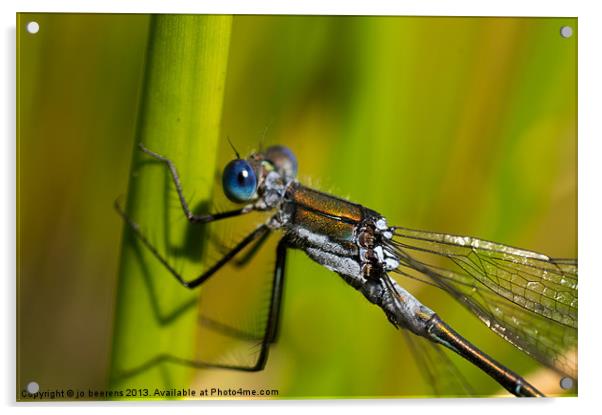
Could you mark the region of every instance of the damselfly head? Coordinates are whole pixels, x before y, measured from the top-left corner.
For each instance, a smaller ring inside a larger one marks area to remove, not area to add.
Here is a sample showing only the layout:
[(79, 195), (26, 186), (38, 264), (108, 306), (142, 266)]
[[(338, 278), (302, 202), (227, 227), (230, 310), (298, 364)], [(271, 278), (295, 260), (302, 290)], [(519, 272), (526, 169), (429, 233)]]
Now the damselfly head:
[(241, 159), (237, 154), (237, 158), (226, 165), (222, 178), (222, 183), (225, 195), (232, 201), (236, 203), (244, 203), (263, 198), (266, 206), (272, 206), (283, 194), (283, 190), (297, 175), (297, 159), (291, 150), (284, 146), (276, 145), (268, 148), (264, 151), (251, 154), (247, 159)]

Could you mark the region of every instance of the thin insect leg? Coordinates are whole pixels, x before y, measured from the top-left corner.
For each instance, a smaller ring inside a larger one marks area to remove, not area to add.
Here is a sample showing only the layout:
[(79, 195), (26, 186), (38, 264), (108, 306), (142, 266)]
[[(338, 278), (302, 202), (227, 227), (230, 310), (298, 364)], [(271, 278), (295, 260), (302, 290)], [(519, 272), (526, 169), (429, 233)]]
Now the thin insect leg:
[(211, 363), (202, 361), (178, 357), (167, 353), (163, 353), (158, 355), (151, 359), (133, 368), (117, 373), (113, 380), (116, 381), (122, 381), (145, 372), (163, 363), (170, 363), (190, 367), (196, 369), (225, 369), (252, 372), (263, 370), (263, 366), (257, 369), (257, 365), (251, 366), (243, 366)]
[(276, 262), (274, 270), (271, 293), (265, 332), (260, 344), (260, 349), (257, 360), (254, 365), (249, 367), (243, 366), (218, 366), (223, 368), (236, 369), (248, 371), (258, 371), (263, 370), (267, 361), (269, 346), (277, 340), (279, 329), (284, 281), (287, 244), (286, 237), (279, 241), (276, 251)]
[[(161, 354), (136, 367), (120, 373), (116, 376), (116, 380), (121, 380), (126, 379), (144, 372), (162, 363), (173, 363), (199, 369), (208, 368), (227, 369), (254, 372), (263, 370), (267, 361), (269, 349), (269, 345), (276, 341), (278, 333), (282, 300), (287, 243), (284, 238), (278, 243), (277, 250), (277, 258), (274, 273), (271, 295), (265, 332), (261, 341), (259, 354), (256, 362), (252, 366), (234, 365), (211, 363), (198, 360), (181, 358), (170, 354)], [(221, 328), (213, 327), (220, 331), (228, 331), (229, 328)], [(243, 333), (230, 333), (235, 337)]]
[(271, 297), (269, 316), (267, 325), (268, 333), (267, 339), (271, 343), (276, 342), (279, 334), (280, 326), (280, 320), (282, 305), (283, 290), (285, 273), (286, 255), (288, 246), (287, 241), (284, 237), (278, 243), (276, 251), (276, 261), (274, 275), (274, 280), (272, 288), (272, 299)]
[(276, 252), (277, 256), (273, 279), (271, 295), (268, 313), (268, 319), (264, 336), (260, 344), (260, 351), (256, 363), (251, 367), (230, 366), (229, 369), (237, 369), (249, 371), (259, 371), (263, 370), (267, 361), (269, 346), (277, 340), (279, 329), (285, 269), (287, 242), (285, 238), (279, 241)]
[(199, 323), (205, 327), (216, 332), (231, 338), (237, 339), (245, 341), (250, 341), (259, 342), (263, 341), (263, 335), (259, 336), (242, 330), (223, 323), (208, 317), (204, 316), (199, 316)]
[(279, 318), (282, 307), (283, 281), (285, 269), (286, 252), (287, 246), (285, 240), (281, 240), (278, 245), (277, 249), (276, 262), (272, 284), (272, 291), (270, 294), (270, 300), (268, 320), (265, 333), (260, 337), (246, 332), (205, 316), (200, 317), (199, 322), (206, 327), (229, 337), (249, 341), (259, 341), (262, 343), (274, 343), (277, 339), (279, 331)]
[(204, 282), (229, 261), (239, 252), (250, 243), (270, 230), (264, 223), (248, 235), (226, 254), (206, 271), (197, 277), (190, 281), (186, 281), (160, 253), (156, 248), (141, 231), (139, 225), (130, 218), (121, 208), (116, 202), (115, 207), (117, 211), (122, 217), (136, 236), (174, 277), (180, 283), (187, 288), (191, 289), (196, 287)]
[(200, 215), (196, 215), (192, 213), (184, 196), (181, 183), (175, 166), (173, 162), (167, 158), (146, 148), (141, 142), (138, 147), (145, 153), (159, 161), (165, 163), (171, 174), (182, 208), (187, 219), (192, 223), (206, 223), (243, 214), (252, 211), (252, 207), (248, 206), (230, 211), (212, 214)]
[[(268, 232), (261, 236), (242, 257), (243, 258), (238, 259), (234, 258), (231, 263), (238, 268), (244, 266), (255, 257), (256, 254), (264, 244), (267, 240), (271, 233)], [(218, 247), (219, 250), (224, 254), (228, 252), (229, 248), (227, 248), (225, 244), (216, 237), (215, 236), (211, 238)]]

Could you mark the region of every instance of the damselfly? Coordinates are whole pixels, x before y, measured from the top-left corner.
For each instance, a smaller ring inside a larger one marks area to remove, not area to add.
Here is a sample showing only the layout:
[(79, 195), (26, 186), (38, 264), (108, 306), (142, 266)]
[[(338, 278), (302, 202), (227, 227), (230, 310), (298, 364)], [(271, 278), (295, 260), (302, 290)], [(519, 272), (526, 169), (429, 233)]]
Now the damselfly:
[[(401, 277), (415, 279), (442, 289), (462, 304), (498, 335), (543, 364), (575, 380), (577, 373), (576, 361), (566, 355), (577, 345), (577, 261), (573, 259), (554, 259), (542, 254), (470, 237), (414, 230), (388, 224), (386, 218), (375, 211), (341, 198), (306, 187), (297, 180), (297, 159), (287, 147), (273, 146), (242, 159), (239, 155), (224, 167), (221, 184), (228, 199), (242, 207), (221, 213), (197, 215), (192, 212), (184, 195), (176, 167), (171, 160), (140, 145), (142, 151), (168, 168), (186, 218), (192, 223), (208, 223), (256, 212), (268, 212), (268, 217), (203, 273), (191, 279), (184, 278), (144, 234), (137, 223), (118, 206), (118, 210), (137, 237), (182, 286), (191, 289), (201, 286), (243, 250), (248, 249), (244, 263), (256, 253), (270, 234), (280, 233), (265, 327), (259, 341), (260, 349), (254, 362), (248, 365), (209, 362), (164, 355), (162, 359), (193, 366), (258, 371), (265, 367), (270, 346), (277, 338), (285, 273), (286, 254), (289, 249), (302, 250), (313, 260), (339, 275), (369, 301), (381, 309), (393, 326), (443, 346), (472, 363), (516, 396), (544, 396), (535, 386), (473, 345), (400, 285)], [(204, 321), (225, 336), (245, 337), (245, 333), (214, 320)], [(450, 264), (444, 267), (427, 258), (442, 258)]]

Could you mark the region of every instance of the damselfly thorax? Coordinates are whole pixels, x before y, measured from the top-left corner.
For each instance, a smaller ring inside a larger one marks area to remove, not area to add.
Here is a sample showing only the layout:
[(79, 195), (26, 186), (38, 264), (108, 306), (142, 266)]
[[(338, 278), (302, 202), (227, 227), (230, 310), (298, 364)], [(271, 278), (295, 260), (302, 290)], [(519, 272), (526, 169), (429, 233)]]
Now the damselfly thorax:
[[(214, 214), (196, 215), (191, 212), (184, 197), (176, 168), (170, 160), (141, 146), (145, 153), (166, 164), (170, 171), (184, 212), (190, 223), (206, 223), (256, 211), (270, 212), (269, 217), (205, 272), (190, 280), (183, 278), (149, 241), (132, 219), (119, 209), (134, 233), (183, 286), (191, 288), (201, 285), (247, 246), (259, 247), (269, 233), (280, 232), (267, 324), (261, 340), (261, 350), (256, 362), (249, 366), (211, 363), (164, 356), (168, 360), (198, 367), (213, 367), (253, 371), (264, 369), (269, 346), (277, 337), (287, 249), (301, 249), (313, 260), (339, 275), (372, 303), (380, 307), (393, 325), (447, 348), (474, 364), (516, 396), (543, 396), (539, 391), (520, 376), (487, 355), (455, 331), (434, 312), (402, 287), (391, 275), (407, 277), (433, 285), (445, 291), (466, 307), (491, 329), (513, 345), (560, 373), (575, 378), (577, 370), (576, 362), (566, 356), (567, 350), (575, 347), (577, 340), (577, 260), (555, 259), (540, 254), (474, 238), (420, 231), (389, 225), (382, 215), (361, 205), (306, 187), (297, 180), (297, 159), (287, 147), (274, 146), (243, 159), (239, 155), (225, 167), (222, 177), (223, 191), (231, 201), (243, 206), (233, 210)], [(426, 254), (448, 259), (456, 268), (442, 268), (418, 258), (415, 254)], [(213, 325), (233, 335), (234, 331), (218, 324)]]
[(385, 250), (383, 242), (392, 238), (392, 231), (386, 226), (386, 220), (375, 212), (356, 204), (305, 187), (293, 181), (288, 188), (280, 209), (284, 213), (276, 216), (271, 223), (279, 223), (283, 229), (291, 247), (300, 249), (306, 252), (310, 258), (341, 275), (354, 287), (359, 288), (370, 279), (377, 279), (385, 272), (396, 268), (399, 264), (395, 257)]

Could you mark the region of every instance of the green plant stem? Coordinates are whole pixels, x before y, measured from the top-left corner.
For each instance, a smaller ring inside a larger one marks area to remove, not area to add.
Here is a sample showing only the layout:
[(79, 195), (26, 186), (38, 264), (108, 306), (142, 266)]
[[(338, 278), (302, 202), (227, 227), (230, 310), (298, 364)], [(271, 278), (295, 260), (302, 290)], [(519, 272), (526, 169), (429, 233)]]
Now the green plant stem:
[[(126, 211), (155, 245), (186, 278), (193, 278), (201, 269), (199, 258), (202, 248), (189, 237), (190, 227), (181, 210), (173, 185), (164, 165), (138, 150), (137, 143), (142, 142), (148, 148), (171, 159), (177, 167), (186, 197), (194, 209), (195, 203), (206, 201), (212, 195), (231, 27), (232, 16), (183, 16), (160, 15), (152, 17), (139, 118)], [(152, 365), (132, 376), (122, 377), (126, 373), (167, 353), (186, 358), (194, 358), (197, 291), (187, 290), (136, 240), (129, 228), (125, 226), (119, 279), (116, 294), (116, 306), (110, 382), (112, 388), (148, 388), (152, 396), (155, 388), (188, 387), (194, 374), (191, 369), (168, 363)]]

